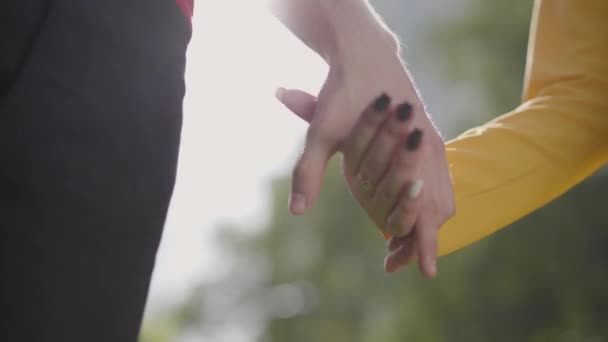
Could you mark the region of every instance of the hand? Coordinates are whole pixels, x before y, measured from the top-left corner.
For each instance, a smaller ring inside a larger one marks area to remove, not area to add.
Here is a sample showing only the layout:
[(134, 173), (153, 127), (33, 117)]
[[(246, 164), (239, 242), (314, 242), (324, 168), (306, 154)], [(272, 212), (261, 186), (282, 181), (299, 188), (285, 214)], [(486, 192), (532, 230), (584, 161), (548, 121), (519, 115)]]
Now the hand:
[[(453, 193), (442, 140), (420, 106), (415, 107), (407, 101), (390, 109), (390, 97), (386, 94), (377, 98), (366, 110), (340, 145), (343, 155), (344, 174), (353, 194), (375, 223), (390, 238), (389, 245), (390, 254), (385, 260), (385, 270), (391, 273), (404, 266), (417, 256), (421, 270), (427, 277), (436, 276), (437, 232), (443, 223), (454, 214)], [(317, 103), (314, 97), (300, 91), (283, 89), (277, 92), (277, 97), (293, 112), (308, 121), (314, 121)]]
[(389, 255), (385, 260), (385, 270), (392, 273), (409, 262), (417, 256), (420, 269), (426, 277), (436, 276), (437, 238), (438, 229), (454, 214), (454, 203), (452, 186), (445, 155), (443, 142), (421, 107), (415, 107), (406, 101), (390, 107), (390, 97), (385, 94), (377, 98), (367, 109), (343, 145), (344, 167), (345, 175), (354, 195), (378, 227), (383, 228), (385, 236), (389, 237)]
[[(384, 90), (379, 86), (382, 84), (404, 98), (408, 98), (418, 102), (416, 92), (401, 64), (397, 48), (380, 39), (374, 40), (370, 38), (360, 42), (371, 50), (367, 53), (350, 54), (346, 57), (336, 57), (331, 60), (328, 76), (317, 98), (301, 91), (289, 91), (288, 96), (292, 106), (296, 106), (299, 114), (304, 116), (310, 123), (306, 138), (305, 147), (293, 171), (292, 186), (289, 206), (292, 213), (298, 215), (302, 214), (316, 202), (327, 162), (345, 140), (370, 100)], [(282, 93), (278, 90), (277, 97), (282, 98)]]

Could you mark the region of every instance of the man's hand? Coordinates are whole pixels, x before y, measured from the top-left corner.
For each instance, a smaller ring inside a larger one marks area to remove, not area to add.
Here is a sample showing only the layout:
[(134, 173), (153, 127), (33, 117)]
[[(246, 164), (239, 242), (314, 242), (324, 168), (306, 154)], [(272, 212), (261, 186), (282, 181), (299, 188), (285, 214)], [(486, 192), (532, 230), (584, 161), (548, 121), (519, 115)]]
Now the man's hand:
[[(436, 273), (437, 230), (453, 212), (452, 188), (444, 154), (443, 141), (425, 113), (422, 103), (399, 56), (399, 46), (395, 36), (384, 26), (366, 0), (271, 0), (271, 8), (276, 17), (329, 64), (328, 77), (317, 97), (298, 91), (279, 91), (277, 95), (292, 111), (310, 122), (304, 150), (294, 168), (289, 206), (293, 214), (302, 214), (316, 202), (326, 166), (330, 157), (343, 146), (370, 102), (380, 94), (385, 93), (396, 103), (408, 103), (412, 110), (411, 125), (424, 132), (425, 138), (420, 148), (420, 155), (416, 176), (425, 183), (425, 189), (420, 195), (420, 209), (415, 211), (416, 216), (409, 212), (403, 213), (398, 210), (393, 214), (394, 226), (399, 235), (415, 236), (421, 266), (425, 274), (431, 277)], [(345, 174), (354, 193), (359, 194), (359, 183), (350, 183), (357, 177), (370, 177), (359, 170), (375, 171), (384, 167), (385, 159), (364, 161), (358, 170), (347, 162), (352, 159), (360, 158), (369, 144), (377, 145), (380, 150), (390, 148), (398, 139), (387, 140), (376, 144), (372, 129), (354, 135), (362, 142), (345, 152)], [(395, 248), (386, 261), (386, 270), (391, 271), (406, 263), (414, 247), (409, 247), (407, 239), (396, 239), (390, 246)], [(371, 211), (370, 199), (362, 195), (356, 195), (363, 207)], [(369, 179), (372, 186), (377, 187), (380, 179)]]
[(378, 86), (392, 79), (400, 79), (399, 91), (416, 98), (415, 91), (400, 63), (398, 45), (396, 39), (377, 17), (366, 0), (270, 0), (270, 8), (274, 15), (299, 38), (326, 61), (330, 67), (326, 81), (317, 97), (305, 96), (301, 105), (310, 109), (311, 124), (307, 134), (306, 145), (293, 172), (292, 191), (290, 197), (290, 210), (297, 215), (302, 214), (315, 203), (327, 162), (337, 150), (352, 128), (369, 100), (382, 90)]

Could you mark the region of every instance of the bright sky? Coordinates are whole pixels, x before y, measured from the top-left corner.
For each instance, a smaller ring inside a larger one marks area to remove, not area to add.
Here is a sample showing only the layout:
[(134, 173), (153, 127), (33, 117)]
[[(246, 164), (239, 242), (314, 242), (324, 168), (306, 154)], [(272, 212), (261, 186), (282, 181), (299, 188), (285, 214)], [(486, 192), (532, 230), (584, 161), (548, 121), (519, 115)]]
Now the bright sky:
[(268, 203), (266, 182), (275, 175), (289, 172), (304, 135), (307, 125), (289, 113), (272, 97), (277, 86), (297, 87), (315, 93), (321, 85), (327, 69), (321, 60), (297, 40), (256, 1), (220, 0), (197, 0), (194, 24), (194, 33), (188, 56), (187, 85), (188, 90), (184, 105), (184, 124), (177, 182), (158, 258), (149, 301), (149, 310), (154, 310), (185, 295), (188, 288), (200, 280), (214, 276), (221, 267), (221, 259), (209, 238), (219, 222), (252, 224), (265, 218)]

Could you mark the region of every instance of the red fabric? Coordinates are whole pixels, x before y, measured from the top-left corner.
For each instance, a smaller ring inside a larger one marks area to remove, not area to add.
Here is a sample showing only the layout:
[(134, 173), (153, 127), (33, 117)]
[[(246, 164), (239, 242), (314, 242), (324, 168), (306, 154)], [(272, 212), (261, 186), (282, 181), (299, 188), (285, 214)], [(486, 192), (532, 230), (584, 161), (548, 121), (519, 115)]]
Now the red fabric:
[(177, 4), (187, 18), (191, 18), (193, 14), (193, 5), (194, 7), (193, 1), (195, 0), (176, 0)]

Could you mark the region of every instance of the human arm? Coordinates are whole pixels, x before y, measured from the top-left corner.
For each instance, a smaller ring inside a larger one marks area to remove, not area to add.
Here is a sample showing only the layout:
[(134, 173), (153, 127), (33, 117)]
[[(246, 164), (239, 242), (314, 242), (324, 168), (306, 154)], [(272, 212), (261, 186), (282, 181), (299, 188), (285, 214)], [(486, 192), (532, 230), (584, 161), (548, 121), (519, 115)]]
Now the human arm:
[[(608, 161), (608, 48), (605, 38), (608, 32), (605, 16), (608, 6), (599, 1), (585, 2), (565, 1), (544, 2), (535, 8), (534, 23), (531, 34), (525, 86), (524, 103), (512, 111), (484, 125), (470, 130), (447, 144), (446, 151), (452, 174), (456, 195), (456, 215), (444, 225), (440, 233), (439, 254), (444, 255), (464, 247), (506, 226), (551, 201), (593, 173)], [(415, 246), (410, 238), (392, 238), (389, 245), (392, 252), (386, 260), (386, 268), (393, 271), (410, 262)], [(374, 217), (379, 208), (358, 199), (379, 228), (385, 229), (384, 222)], [(307, 113), (302, 109), (298, 110), (297, 101), (284, 101), (296, 114)], [(359, 184), (350, 183), (354, 193), (364, 193)], [(377, 161), (371, 160), (371, 167), (378, 166)], [(345, 154), (345, 159), (352, 158), (352, 154)], [(385, 216), (387, 208), (380, 208)]]
[(385, 25), (366, 0), (269, 0), (269, 7), (274, 16), (303, 42), (331, 65), (333, 60), (336, 64), (345, 62), (346, 57), (353, 58), (367, 55), (363, 49), (374, 50), (378, 48), (392, 54), (398, 54), (398, 44), (397, 39)]
[[(594, 173), (608, 162), (608, 43), (608, 24), (605, 19), (608, 14), (608, 3), (601, 0), (582, 2), (573, 0), (542, 1), (536, 4), (530, 38), (523, 103), (514, 110), (486, 124), (468, 131), (448, 143), (446, 150), (453, 178), (456, 200), (456, 215), (444, 225), (440, 232), (439, 254), (444, 255), (464, 247), (489, 235), (543, 206)], [(406, 263), (404, 254), (394, 253), (389, 258), (390, 267), (400, 267)]]
[[(453, 200), (443, 141), (427, 115), (423, 104), (400, 58), (397, 41), (391, 32), (385, 27), (366, 1), (358, 0), (276, 0), (272, 8), (276, 16), (301, 39), (324, 58), (329, 65), (329, 74), (318, 97), (292, 90), (278, 93), (278, 98), (297, 114), (311, 120), (304, 150), (294, 169), (290, 199), (290, 210), (296, 214), (301, 214), (316, 201), (326, 164), (331, 155), (340, 149), (363, 111), (378, 94), (387, 93), (395, 103), (408, 103), (412, 109), (412, 124), (425, 132), (425, 140), (421, 149), (427, 151), (422, 165), (425, 172), (427, 196), (421, 200), (425, 209), (416, 222), (419, 231), (421, 267), (425, 275), (432, 277), (436, 274), (437, 230), (453, 212)], [(361, 175), (352, 174), (350, 179)]]

